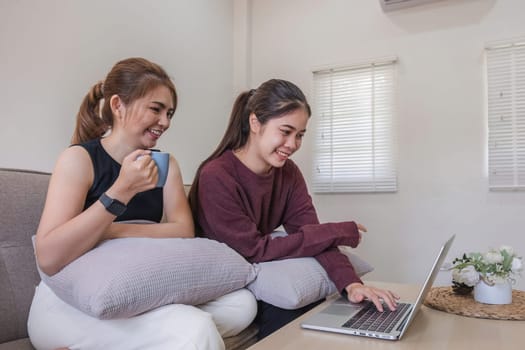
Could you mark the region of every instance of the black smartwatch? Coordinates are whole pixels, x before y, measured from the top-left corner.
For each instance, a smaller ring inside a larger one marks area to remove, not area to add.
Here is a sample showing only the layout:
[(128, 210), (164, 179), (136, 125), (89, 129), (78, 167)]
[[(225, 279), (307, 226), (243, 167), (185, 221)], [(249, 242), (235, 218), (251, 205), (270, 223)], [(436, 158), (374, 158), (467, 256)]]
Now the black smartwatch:
[(107, 211), (116, 216), (120, 216), (121, 215), (126, 211), (127, 207), (125, 204), (117, 200), (110, 197), (105, 193), (103, 193), (99, 198), (99, 200), (104, 206)]

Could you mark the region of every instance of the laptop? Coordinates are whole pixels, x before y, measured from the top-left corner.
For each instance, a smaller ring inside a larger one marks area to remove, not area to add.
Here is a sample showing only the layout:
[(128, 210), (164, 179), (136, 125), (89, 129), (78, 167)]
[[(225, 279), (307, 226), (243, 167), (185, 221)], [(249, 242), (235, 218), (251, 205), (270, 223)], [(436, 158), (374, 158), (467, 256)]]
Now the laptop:
[(456, 235), (452, 235), (442, 246), (424, 283), (415, 302), (415, 303), (398, 302), (397, 310), (393, 312), (384, 304), (384, 312), (378, 312), (374, 305), (371, 301), (366, 301), (356, 304), (349, 302), (346, 298), (342, 297), (335, 300), (328, 306), (319, 312), (308, 318), (301, 323), (301, 328), (361, 336), (378, 338), (392, 340), (400, 340), (412, 322), (431, 288), (434, 281)]

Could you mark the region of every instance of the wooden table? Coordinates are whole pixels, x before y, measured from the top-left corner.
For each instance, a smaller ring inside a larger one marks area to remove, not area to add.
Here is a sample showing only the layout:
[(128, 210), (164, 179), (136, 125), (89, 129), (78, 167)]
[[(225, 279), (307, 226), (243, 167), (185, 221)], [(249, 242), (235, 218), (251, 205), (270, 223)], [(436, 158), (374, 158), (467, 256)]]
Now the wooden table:
[[(504, 350), (525, 349), (525, 321), (507, 321), (473, 318), (451, 314), (423, 306), (401, 340), (392, 341), (303, 329), (299, 328), (301, 321), (312, 313), (320, 310), (326, 306), (325, 302), (249, 348), (249, 350), (318, 350), (357, 349), (364, 350), (368, 349), (379, 350), (387, 349), (436, 350), (448, 350), (452, 349), (463, 350)], [(403, 301), (415, 301), (420, 286), (414, 285), (374, 282), (365, 283), (394, 291), (400, 295)]]

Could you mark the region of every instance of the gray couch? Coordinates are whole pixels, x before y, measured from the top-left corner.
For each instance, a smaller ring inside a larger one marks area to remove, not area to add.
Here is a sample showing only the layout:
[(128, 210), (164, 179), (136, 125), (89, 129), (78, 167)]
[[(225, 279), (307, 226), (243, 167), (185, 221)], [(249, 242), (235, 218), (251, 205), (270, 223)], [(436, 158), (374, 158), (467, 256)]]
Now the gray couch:
[[(50, 174), (41, 172), (0, 168), (0, 313), (0, 350), (17, 350), (34, 349), (29, 340), (27, 332), (27, 319), (35, 287), (40, 280), (37, 270), (31, 242), (31, 237), (36, 231), (44, 203)], [(227, 350), (244, 349), (255, 342), (256, 327), (252, 325), (236, 337), (224, 338)]]

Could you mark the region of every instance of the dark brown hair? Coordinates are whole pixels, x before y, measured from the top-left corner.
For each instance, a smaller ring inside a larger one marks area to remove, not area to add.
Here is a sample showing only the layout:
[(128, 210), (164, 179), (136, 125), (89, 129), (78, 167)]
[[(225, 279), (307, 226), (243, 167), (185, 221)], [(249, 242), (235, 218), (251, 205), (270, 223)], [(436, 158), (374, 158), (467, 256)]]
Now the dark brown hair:
[[(118, 95), (124, 104), (129, 104), (142, 97), (159, 86), (166, 86), (171, 92), (173, 100), (174, 110), (177, 105), (177, 95), (175, 87), (170, 78), (162, 67), (143, 58), (127, 58), (116, 63), (108, 74), (105, 80), (97, 83), (93, 86), (85, 97), (78, 111), (75, 129), (71, 141), (72, 145), (88, 141), (103, 136), (113, 125), (113, 116), (110, 105), (110, 100), (113, 95)], [(102, 107), (100, 109), (100, 101), (104, 99)]]
[(261, 125), (266, 124), (270, 119), (277, 118), (298, 109), (304, 109), (310, 117), (311, 109), (302, 91), (294, 84), (286, 80), (272, 79), (263, 83), (255, 90), (245, 91), (238, 96), (233, 106), (229, 121), (224, 136), (213, 153), (201, 163), (197, 170), (188, 196), (194, 219), (195, 227), (200, 230), (198, 223), (198, 190), (200, 173), (205, 164), (221, 155), (227, 150), (235, 150), (244, 146), (248, 140), (250, 134), (249, 117), (252, 113), (256, 116)]

